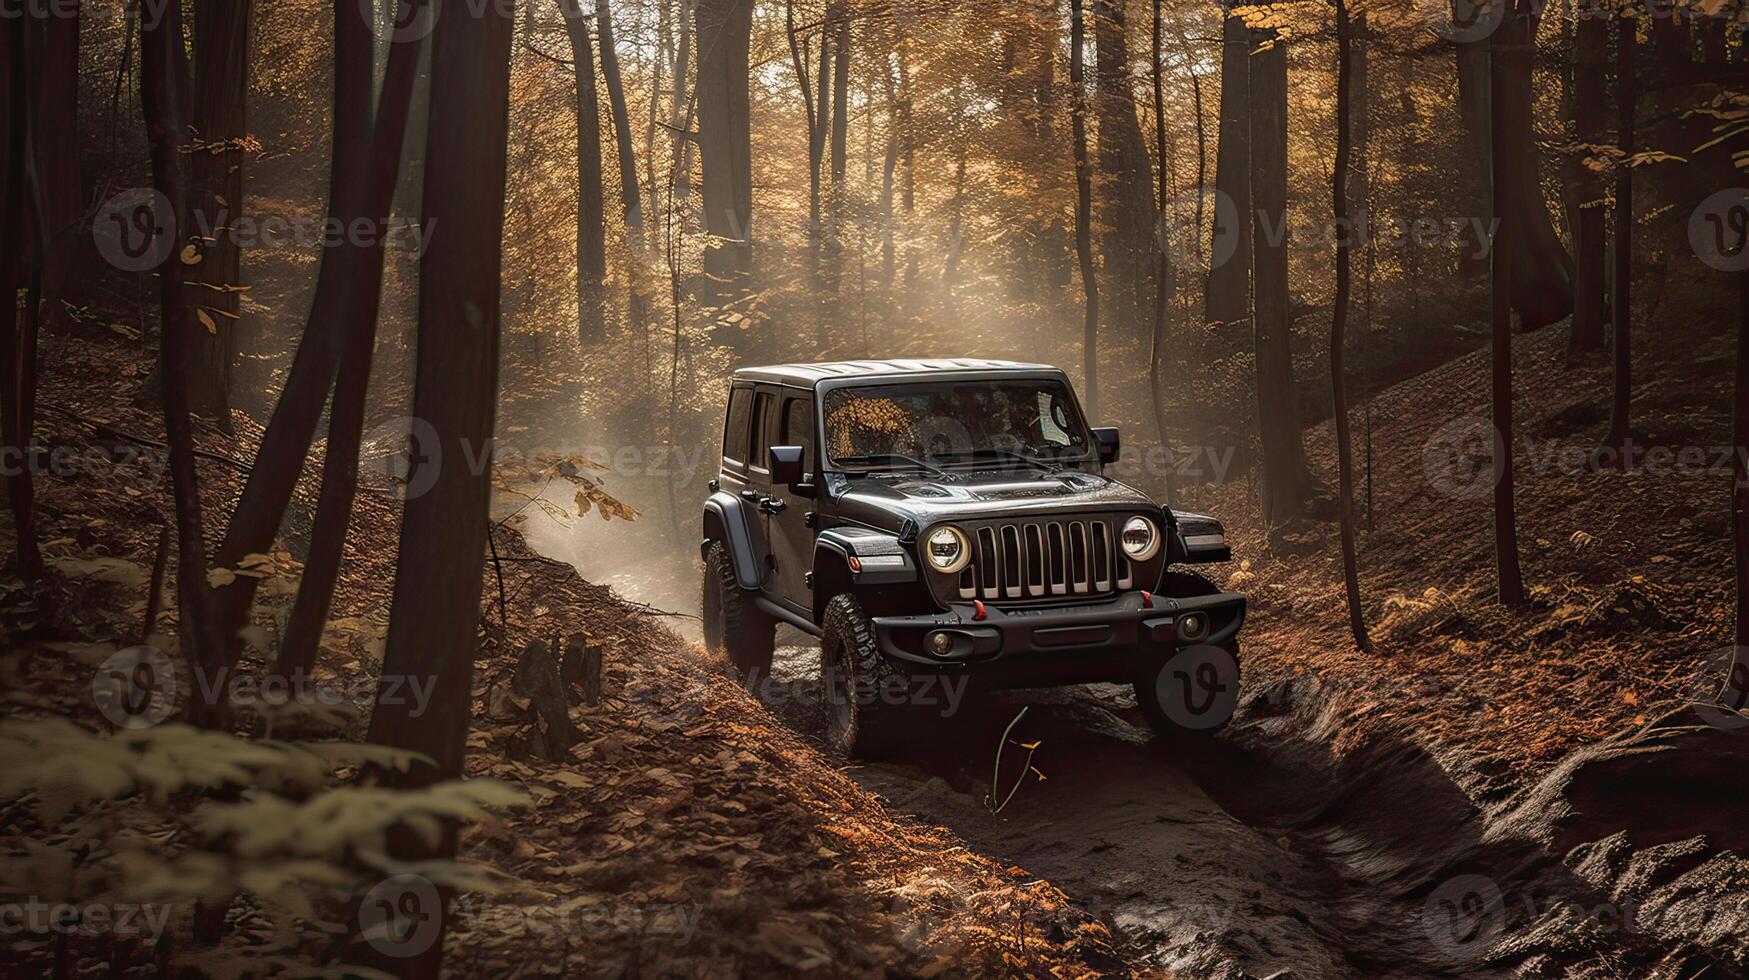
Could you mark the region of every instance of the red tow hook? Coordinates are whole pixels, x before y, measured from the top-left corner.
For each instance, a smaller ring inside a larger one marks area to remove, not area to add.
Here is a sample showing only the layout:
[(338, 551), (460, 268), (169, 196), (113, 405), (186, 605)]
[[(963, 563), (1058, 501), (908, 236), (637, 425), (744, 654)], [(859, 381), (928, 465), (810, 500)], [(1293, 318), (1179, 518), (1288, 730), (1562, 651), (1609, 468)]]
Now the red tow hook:
[(980, 600), (974, 600), (974, 613), (973, 617), (974, 621), (982, 621), (986, 619), (987, 611), (984, 603)]
[(1142, 604), (1144, 609), (1153, 608), (1153, 597), (1151, 593), (1145, 590), (1141, 590)]

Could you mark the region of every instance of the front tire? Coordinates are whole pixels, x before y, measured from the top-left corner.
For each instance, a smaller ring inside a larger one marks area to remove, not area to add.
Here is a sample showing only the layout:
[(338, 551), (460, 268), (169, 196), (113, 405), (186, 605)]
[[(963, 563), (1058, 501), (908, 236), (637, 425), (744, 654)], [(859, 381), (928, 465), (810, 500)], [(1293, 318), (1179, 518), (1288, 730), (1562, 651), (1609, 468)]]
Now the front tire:
[(903, 686), (888, 683), (888, 678), (899, 676), (879, 649), (873, 625), (854, 597), (841, 594), (827, 604), (822, 633), (822, 685), (826, 698), (828, 748), (846, 759), (873, 759), (892, 750), (899, 705), (885, 703), (882, 696)]
[(754, 605), (751, 594), (740, 588), (727, 547), (721, 541), (713, 541), (707, 550), (702, 593), (703, 629), (706, 645), (713, 656), (726, 658), (740, 673), (749, 686), (769, 674), (773, 654), (775, 621)]

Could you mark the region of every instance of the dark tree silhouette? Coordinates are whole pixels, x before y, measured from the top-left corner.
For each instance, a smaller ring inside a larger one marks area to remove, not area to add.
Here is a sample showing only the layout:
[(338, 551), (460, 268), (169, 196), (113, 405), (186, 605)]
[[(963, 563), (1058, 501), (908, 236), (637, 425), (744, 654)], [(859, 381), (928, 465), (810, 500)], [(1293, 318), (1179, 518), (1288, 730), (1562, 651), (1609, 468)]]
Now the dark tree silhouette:
[[(1514, 483), (1511, 337), (1514, 254), (1519, 245), (1520, 224), (1503, 221), (1496, 233), (1492, 253), (1491, 365), (1495, 544), (1499, 600), (1508, 607), (1520, 606), (1525, 599), (1518, 552)], [(1493, 162), (1492, 200), (1495, 214), (1512, 215), (1518, 194), (1534, 192), (1534, 185), (1521, 187), (1509, 165), (1511, 124), (1506, 100), (1495, 99), (1490, 117)], [(1516, 69), (1511, 60), (1529, 58), (1532, 52), (1519, 43), (1520, 32), (1501, 29), (1491, 38), (1490, 63), (1491, 82), (1496, 91), (1504, 89), (1507, 77)], [(1507, 14), (1508, 22), (1528, 15), (1513, 10)]]
[[(603, 290), (606, 268), (603, 167), (600, 111), (588, 19), (580, 0), (560, 0), (573, 58), (577, 103), (577, 147), (579, 166), (578, 186), (577, 271), (579, 334), (583, 341), (595, 340), (603, 336), (605, 311)], [(633, 195), (637, 191), (633, 174)]]
[[(1574, 315), (1567, 357), (1569, 362), (1604, 350), (1605, 244), (1604, 183), (1591, 167), (1577, 166), (1579, 208), (1575, 228)], [(1591, 153), (1604, 142), (1605, 90), (1608, 26), (1600, 11), (1583, 9), (1578, 21), (1574, 81), (1574, 115), (1577, 140)]]
[(752, 179), (750, 123), (749, 67), (753, 0), (698, 0), (695, 17), (698, 55), (698, 138), (702, 168), (701, 190), (706, 230), (720, 241), (706, 250), (704, 262), (708, 296), (719, 299), (742, 290), (751, 271)]
[(196, 148), (192, 155), (193, 198), (189, 204), (201, 230), (212, 228), (210, 240), (204, 243), (195, 276), (206, 287), (200, 300), (202, 329), (195, 335), (191, 404), (195, 412), (215, 419), (229, 432), (233, 370), (239, 350), (241, 256), (234, 230), (244, 207), (244, 172), (253, 0), (197, 0), (194, 19), (192, 125)]
[(1083, 360), (1084, 369), (1083, 392), (1086, 413), (1097, 418), (1098, 391), (1097, 382), (1098, 336), (1100, 301), (1091, 233), (1091, 192), (1092, 176), (1087, 143), (1087, 94), (1085, 80), (1085, 30), (1082, 0), (1070, 0), (1071, 19), (1070, 64), (1072, 135), (1077, 187), (1075, 222), (1075, 238), (1084, 299)]
[(1637, 20), (1630, 18), (1617, 20), (1618, 41), (1616, 91), (1617, 139), (1621, 157), (1615, 169), (1615, 199), (1613, 221), (1614, 254), (1612, 342), (1614, 372), (1610, 426), (1603, 448), (1614, 451), (1612, 463), (1626, 470), (1630, 465), (1630, 404), (1632, 381), (1631, 334), (1633, 256), (1635, 247), (1632, 156), (1635, 151)]
[[(25, 328), (35, 325), (10, 307), (4, 323), (0, 323), (0, 454), (8, 463), (4, 476), (15, 533), (14, 559), (19, 575), (29, 583), (40, 578), (43, 568), (35, 522), (31, 458), (31, 424), (35, 397), (24, 397), (35, 385), (34, 339), (24, 336)], [(28, 273), (25, 244), (33, 232), (26, 189), (28, 136), (27, 77), (25, 69), (26, 21), (22, 16), (0, 17), (0, 114), (0, 132), (4, 153), (0, 165), (0, 243), (0, 295), (15, 298)]]
[[(1232, 228), (1214, 228), (1216, 241), (1231, 240), (1235, 245), (1231, 257), (1210, 269), (1206, 292), (1205, 320), (1210, 323), (1240, 322), (1250, 316), (1252, 259), (1251, 224), (1252, 217), (1250, 143), (1250, 72), (1252, 33), (1241, 17), (1229, 13), (1223, 23), (1220, 118), (1216, 141), (1216, 190), (1233, 202), (1239, 226)], [(1237, 1), (1226, 4), (1229, 11), (1240, 5)], [(1223, 210), (1216, 208), (1216, 222)]]
[(1127, 0), (1095, 0), (1092, 6), (1096, 56), (1094, 85), (1097, 126), (1097, 191), (1099, 246), (1105, 279), (1101, 293), (1108, 305), (1110, 323), (1130, 325), (1137, 340), (1153, 319), (1145, 314), (1154, 298), (1156, 206), (1149, 156), (1139, 122), (1132, 84), (1126, 20)]
[(1351, 256), (1353, 232), (1348, 226), (1351, 215), (1348, 202), (1354, 93), (1352, 32), (1345, 0), (1335, 0), (1338, 44), (1337, 133), (1332, 183), (1333, 209), (1337, 227), (1335, 286), (1330, 344), (1332, 394), (1339, 474), (1338, 498), (1343, 569), (1351, 631), (1358, 649), (1373, 653), (1361, 601), (1356, 554), (1352, 454), (1344, 369), (1345, 329), (1351, 295)]

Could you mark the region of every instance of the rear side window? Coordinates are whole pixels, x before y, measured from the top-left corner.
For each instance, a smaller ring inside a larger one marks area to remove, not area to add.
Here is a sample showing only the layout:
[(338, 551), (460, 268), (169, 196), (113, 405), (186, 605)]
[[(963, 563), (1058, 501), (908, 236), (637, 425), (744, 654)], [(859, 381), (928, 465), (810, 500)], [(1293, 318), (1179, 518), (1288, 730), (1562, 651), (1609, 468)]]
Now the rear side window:
[(807, 473), (813, 453), (813, 436), (812, 403), (810, 399), (799, 397), (791, 397), (786, 400), (778, 444), (802, 447), (803, 472)]
[(749, 387), (734, 387), (731, 392), (724, 435), (723, 454), (725, 460), (736, 463), (747, 462), (750, 438), (749, 423), (754, 391)]
[(770, 425), (770, 407), (774, 397), (770, 394), (762, 392), (757, 394), (753, 407), (752, 419), (753, 435), (753, 453), (748, 459), (748, 464), (763, 471), (767, 468), (767, 450), (770, 445), (769, 439)]

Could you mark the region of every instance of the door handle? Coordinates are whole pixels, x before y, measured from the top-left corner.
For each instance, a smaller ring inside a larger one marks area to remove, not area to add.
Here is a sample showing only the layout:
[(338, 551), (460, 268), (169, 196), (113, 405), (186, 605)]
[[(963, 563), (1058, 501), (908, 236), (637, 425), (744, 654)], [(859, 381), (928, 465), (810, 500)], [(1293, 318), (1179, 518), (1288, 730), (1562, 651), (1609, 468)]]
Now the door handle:
[(742, 499), (749, 502), (757, 502), (762, 500), (761, 496), (756, 490), (750, 489), (742, 489), (739, 494)]
[(776, 497), (767, 497), (760, 501), (760, 508), (769, 514), (775, 515), (786, 509), (787, 505), (786, 501)]

